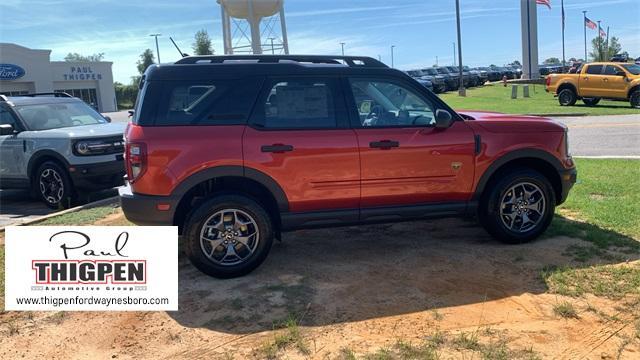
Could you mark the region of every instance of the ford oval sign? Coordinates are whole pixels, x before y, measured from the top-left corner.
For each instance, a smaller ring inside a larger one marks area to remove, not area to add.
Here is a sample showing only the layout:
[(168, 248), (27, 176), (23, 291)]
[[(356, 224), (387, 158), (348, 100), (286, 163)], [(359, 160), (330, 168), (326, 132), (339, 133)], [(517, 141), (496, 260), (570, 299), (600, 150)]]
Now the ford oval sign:
[(17, 65), (11, 64), (0, 64), (0, 80), (15, 80), (20, 78), (25, 75), (25, 70), (21, 67)]

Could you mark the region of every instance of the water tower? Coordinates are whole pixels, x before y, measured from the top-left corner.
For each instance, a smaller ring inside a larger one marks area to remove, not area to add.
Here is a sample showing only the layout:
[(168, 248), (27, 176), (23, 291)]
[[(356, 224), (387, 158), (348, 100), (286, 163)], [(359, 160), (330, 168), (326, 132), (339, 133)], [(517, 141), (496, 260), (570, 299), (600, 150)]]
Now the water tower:
[(221, 7), (224, 50), (225, 54), (244, 53), (262, 54), (264, 52), (289, 54), (284, 9), (284, 0), (216, 0)]

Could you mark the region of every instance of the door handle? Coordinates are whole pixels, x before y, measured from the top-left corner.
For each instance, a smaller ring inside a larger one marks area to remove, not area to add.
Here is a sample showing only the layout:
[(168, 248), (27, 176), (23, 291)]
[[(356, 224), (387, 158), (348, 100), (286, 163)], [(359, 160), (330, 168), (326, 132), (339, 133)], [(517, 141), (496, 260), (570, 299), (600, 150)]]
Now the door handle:
[(607, 82), (610, 80), (607, 78), (603, 78), (603, 81)]
[(588, 81), (589, 79), (589, 77), (585, 77), (582, 79)]
[(261, 146), (261, 151), (264, 152), (281, 153), (293, 151), (294, 147), (292, 145), (278, 144), (275, 144), (271, 145), (265, 145)]
[(394, 147), (399, 147), (399, 143), (398, 141), (390, 140), (382, 140), (378, 141), (370, 142), (370, 148), (390, 149)]

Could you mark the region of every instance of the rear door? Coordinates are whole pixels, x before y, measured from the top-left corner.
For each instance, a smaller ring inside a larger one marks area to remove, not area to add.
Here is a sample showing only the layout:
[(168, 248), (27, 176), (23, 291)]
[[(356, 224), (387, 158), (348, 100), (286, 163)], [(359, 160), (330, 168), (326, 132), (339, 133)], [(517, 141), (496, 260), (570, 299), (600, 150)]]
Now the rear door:
[(603, 83), (604, 75), (602, 75), (603, 70), (604, 66), (597, 64), (590, 64), (588, 65), (583, 65), (587, 67), (584, 72), (580, 74), (579, 85), (579, 95), (583, 97), (599, 97), (606, 96), (606, 93), (603, 92), (604, 87)]
[(627, 95), (627, 89), (628, 83), (625, 76), (617, 74), (622, 73), (627, 74), (619, 66), (615, 65), (606, 65), (604, 70), (603, 83), (603, 91), (607, 92), (607, 97), (616, 98), (620, 98), (624, 99)]
[(348, 100), (359, 145), (361, 161), (362, 187), (361, 207), (397, 206), (438, 202), (455, 202), (468, 200), (472, 189), (474, 170), (474, 134), (464, 121), (456, 121), (449, 129), (435, 129), (435, 114), (439, 106), (437, 101), (408, 81), (395, 78), (377, 77), (351, 77), (346, 87), (350, 92)]
[(339, 78), (311, 76), (268, 77), (244, 134), (243, 147), (245, 167), (259, 170), (274, 179), (283, 189), (288, 199), (290, 212), (309, 212), (325, 210), (352, 209), (356, 221), (360, 195), (360, 169), (358, 149), (354, 131), (350, 129)]

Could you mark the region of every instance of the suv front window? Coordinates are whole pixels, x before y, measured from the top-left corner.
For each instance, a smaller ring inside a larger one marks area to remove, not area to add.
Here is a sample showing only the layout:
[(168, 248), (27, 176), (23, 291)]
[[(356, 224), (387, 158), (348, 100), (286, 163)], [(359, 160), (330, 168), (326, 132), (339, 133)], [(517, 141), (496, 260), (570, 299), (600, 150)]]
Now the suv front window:
[(76, 102), (65, 102), (16, 106), (15, 108), (25, 122), (27, 127), (31, 130), (45, 130), (68, 127), (101, 124), (107, 123), (107, 120), (94, 110), (83, 102), (78, 101)]
[(403, 86), (384, 81), (370, 80), (351, 80), (351, 85), (359, 115), (361, 126), (366, 127), (396, 127), (419, 126), (430, 126), (434, 124), (434, 113), (432, 105), (421, 98), (419, 95)]

